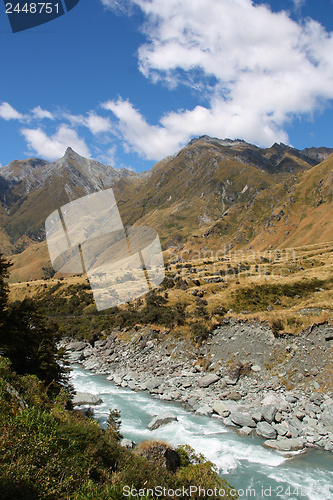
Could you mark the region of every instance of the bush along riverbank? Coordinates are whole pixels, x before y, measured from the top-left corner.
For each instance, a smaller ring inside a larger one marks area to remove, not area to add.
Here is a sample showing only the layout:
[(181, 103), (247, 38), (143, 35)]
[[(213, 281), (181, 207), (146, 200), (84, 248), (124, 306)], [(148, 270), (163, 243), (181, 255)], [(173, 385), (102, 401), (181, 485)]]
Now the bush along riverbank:
[(156, 441), (141, 443), (133, 452), (120, 444), (120, 414), (116, 411), (110, 411), (106, 430), (101, 429), (96, 420), (83, 416), (81, 412), (65, 409), (70, 403), (69, 393), (64, 390), (55, 398), (49, 398), (45, 385), (34, 375), (19, 375), (12, 370), (9, 360), (0, 355), (0, 444), (1, 448), (0, 463), (0, 482), (1, 500), (123, 500), (129, 490), (133, 499), (153, 499), (161, 496), (161, 491), (167, 491), (167, 497), (185, 499), (190, 487), (194, 499), (201, 499), (200, 488), (212, 492), (209, 498), (230, 500), (239, 497), (225, 480), (218, 475), (215, 466), (188, 446), (174, 448)]
[(66, 348), (70, 363), (80, 363), (85, 369), (105, 375), (117, 385), (137, 391), (146, 391), (163, 400), (181, 402), (189, 409), (203, 415), (216, 415), (225, 425), (234, 427), (241, 435), (249, 435), (254, 433), (263, 438), (263, 445), (284, 452), (317, 448), (333, 452), (333, 394), (325, 385), (333, 374), (326, 369), (332, 359), (333, 329), (329, 323), (313, 325), (296, 337), (276, 337), (268, 325), (257, 322), (249, 322), (226, 318), (223, 324), (215, 329), (209, 339), (199, 347), (183, 339), (171, 337), (169, 330), (137, 325), (132, 329), (115, 330), (109, 335), (91, 344), (85, 341), (63, 340), (62, 345)]

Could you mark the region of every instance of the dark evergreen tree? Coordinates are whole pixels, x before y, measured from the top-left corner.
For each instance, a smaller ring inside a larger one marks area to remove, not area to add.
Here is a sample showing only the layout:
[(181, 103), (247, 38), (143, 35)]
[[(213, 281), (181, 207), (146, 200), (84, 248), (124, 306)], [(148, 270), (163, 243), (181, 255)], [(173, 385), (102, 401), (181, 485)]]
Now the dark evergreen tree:
[(8, 276), (8, 269), (11, 265), (0, 253), (0, 353), (9, 358), (12, 364), (12, 368), (19, 374), (32, 374), (36, 375), (53, 391), (57, 392), (64, 381), (64, 372), (58, 362), (58, 354), (56, 343), (58, 339), (56, 331), (50, 327), (46, 326), (42, 318), (38, 313), (32, 299), (27, 299), (21, 302), (17, 301), (11, 304), (8, 303), (8, 286), (5, 280)]
[(9, 277), (8, 269), (13, 265), (5, 259), (0, 252), (0, 332), (3, 327), (7, 317), (7, 313), (8, 295), (9, 291), (7, 282), (5, 280)]

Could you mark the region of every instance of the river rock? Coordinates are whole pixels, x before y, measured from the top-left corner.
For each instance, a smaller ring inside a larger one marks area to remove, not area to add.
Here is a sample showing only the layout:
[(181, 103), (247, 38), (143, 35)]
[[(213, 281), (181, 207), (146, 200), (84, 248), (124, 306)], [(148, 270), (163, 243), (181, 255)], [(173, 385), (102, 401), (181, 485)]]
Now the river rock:
[(135, 443), (132, 441), (128, 439), (125, 438), (120, 441), (120, 446), (130, 449), (133, 449), (135, 447)]
[(262, 401), (262, 406), (273, 406), (271, 405), (278, 407), (279, 404), (281, 404), (282, 400), (281, 396), (272, 391), (269, 391), (265, 396)]
[(277, 432), (268, 422), (264, 421), (262, 422), (258, 422), (256, 430), (257, 434), (267, 439), (275, 439), (277, 436)]
[(305, 440), (302, 438), (289, 439), (287, 438), (281, 438), (283, 439), (273, 440), (268, 440), (264, 442), (264, 445), (270, 448), (280, 451), (296, 451), (301, 450), (304, 448), (305, 444)]
[(176, 421), (178, 420), (176, 416), (170, 412), (164, 412), (159, 415), (153, 418), (149, 424), (148, 425), (148, 429), (150, 430), (154, 430), (163, 425), (165, 425), (171, 422)]
[(228, 392), (227, 399), (234, 401), (238, 401), (241, 400), (241, 396), (237, 391), (233, 391), (229, 393)]
[(275, 424), (274, 427), (277, 432), (279, 436), (286, 436), (288, 432), (288, 427), (282, 423), (277, 423), (279, 424)]
[(275, 416), (275, 422), (277, 423), (281, 423), (282, 419), (283, 421), (283, 417), (281, 413), (282, 412), (277, 412)]
[(145, 386), (148, 391), (152, 391), (153, 389), (157, 389), (164, 381), (163, 379), (158, 377), (155, 377), (145, 382)]
[(295, 415), (297, 418), (298, 419), (301, 421), (305, 418), (306, 415), (305, 414), (302, 410), (297, 410), (295, 413)]
[(236, 385), (238, 381), (239, 377), (235, 375), (226, 375), (224, 378), (225, 383), (228, 385)]
[(230, 414), (231, 413), (229, 408), (222, 402), (215, 402), (212, 407), (213, 411), (219, 415), (224, 418), (228, 417)]
[(316, 428), (318, 427), (318, 420), (311, 418), (307, 416), (307, 417), (304, 418), (303, 422), (307, 427)]
[(71, 363), (75, 363), (83, 360), (84, 358), (82, 351), (72, 351), (74, 352), (70, 352), (68, 356), (68, 361)]
[(100, 397), (93, 394), (82, 392), (76, 392), (73, 399), (73, 403), (75, 406), (88, 405), (98, 405), (102, 403), (103, 401)]
[(90, 344), (88, 344), (81, 352), (84, 359), (88, 358), (93, 355), (95, 351), (94, 350)]
[(122, 381), (122, 377), (120, 375), (116, 374), (115, 376), (114, 374), (113, 380), (116, 385), (121, 385)]
[(194, 412), (197, 414), (207, 416), (211, 414), (212, 412), (212, 408), (207, 405), (205, 405), (200, 407)]
[(292, 404), (297, 402), (298, 398), (296, 395), (292, 394), (287, 394), (285, 397), (286, 401)]
[(307, 403), (306, 405), (305, 403), (304, 409), (305, 413), (312, 418), (318, 413), (320, 412), (320, 410), (318, 406), (312, 403)]
[(274, 421), (275, 416), (277, 412), (277, 409), (275, 405), (267, 405), (263, 407), (262, 406), (261, 411), (262, 415), (264, 420), (270, 424)]
[(71, 343), (67, 344), (66, 349), (68, 351), (80, 351), (87, 347), (87, 343), (83, 341), (77, 341), (73, 342), (69, 342)]
[(319, 406), (324, 402), (324, 398), (323, 394), (316, 392), (318, 393), (313, 393), (310, 398), (310, 401), (316, 405)]
[(204, 388), (205, 388), (217, 382), (220, 378), (218, 375), (213, 373), (214, 374), (209, 374), (199, 379), (198, 383), (199, 387)]
[(243, 427), (241, 428), (237, 431), (239, 435), (245, 436), (249, 436), (253, 431), (253, 428), (247, 427)]
[(329, 332), (325, 334), (325, 339), (326, 341), (330, 341), (333, 340), (333, 330), (330, 330)]
[(321, 416), (321, 420), (322, 424), (326, 427), (332, 432), (333, 430), (333, 407), (331, 407), (324, 410)]
[(99, 368), (100, 364), (100, 358), (94, 355), (95, 356), (90, 357), (88, 360), (83, 363), (86, 370), (96, 370)]
[(236, 411), (231, 412), (231, 413), (229, 417), (232, 422), (237, 425), (241, 427), (249, 427), (253, 428), (257, 426), (254, 420), (249, 415)]
[(213, 411), (222, 417), (225, 418), (229, 417), (230, 413), (230, 411), (228, 407), (223, 403), (220, 403), (219, 401), (213, 404)]
[(258, 422), (262, 421), (263, 418), (262, 413), (262, 412), (258, 410), (259, 411), (256, 411), (251, 415), (253, 420), (257, 423)]

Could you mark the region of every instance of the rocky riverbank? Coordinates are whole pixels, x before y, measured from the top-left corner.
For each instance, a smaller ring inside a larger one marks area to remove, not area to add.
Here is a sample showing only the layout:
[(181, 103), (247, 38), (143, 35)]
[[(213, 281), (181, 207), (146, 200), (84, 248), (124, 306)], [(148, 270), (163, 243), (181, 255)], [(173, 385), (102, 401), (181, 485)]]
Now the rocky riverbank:
[(64, 343), (71, 363), (80, 363), (86, 369), (105, 375), (117, 385), (137, 391), (144, 390), (164, 400), (180, 402), (199, 414), (219, 416), (225, 425), (232, 426), (241, 434), (248, 435), (255, 433), (265, 439), (264, 445), (285, 452), (316, 447), (333, 452), (333, 394), (330, 390), (332, 379), (331, 365), (333, 357), (333, 327), (328, 323), (313, 325), (298, 336), (275, 338), (267, 324), (226, 319), (202, 346), (196, 347), (186, 340), (173, 338), (168, 330), (150, 328), (138, 325), (132, 329), (117, 330), (91, 345), (84, 341), (76, 342), (65, 339)]

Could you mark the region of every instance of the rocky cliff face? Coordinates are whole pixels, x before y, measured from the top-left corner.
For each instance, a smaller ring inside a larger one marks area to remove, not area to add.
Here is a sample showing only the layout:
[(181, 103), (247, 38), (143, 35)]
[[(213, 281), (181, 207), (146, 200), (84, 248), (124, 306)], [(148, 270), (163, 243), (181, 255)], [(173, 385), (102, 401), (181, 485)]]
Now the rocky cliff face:
[(0, 170), (0, 179), (6, 180), (9, 187), (23, 190), (28, 194), (42, 186), (47, 182), (65, 177), (68, 177), (73, 185), (80, 186), (88, 191), (104, 189), (112, 185), (121, 178), (131, 177), (135, 176), (135, 173), (126, 169), (117, 170), (109, 165), (107, 166), (94, 160), (85, 158), (76, 153), (72, 148), (68, 147), (64, 156), (55, 162), (48, 162), (44, 160), (33, 158), (21, 161), (15, 160)]
[(0, 198), (2, 211), (0, 211), (0, 225), (8, 236), (14, 253), (22, 248), (22, 238), (25, 237), (25, 245), (29, 242), (26, 238), (33, 241), (40, 241), (44, 239), (44, 221), (49, 214), (60, 206), (72, 200), (96, 191), (108, 188), (123, 179), (135, 179), (140, 176), (127, 169), (118, 170), (93, 160), (85, 158), (68, 148), (63, 158), (53, 162), (48, 162), (34, 158), (22, 161), (15, 160), (0, 170)]

